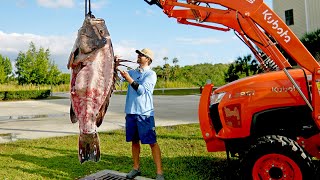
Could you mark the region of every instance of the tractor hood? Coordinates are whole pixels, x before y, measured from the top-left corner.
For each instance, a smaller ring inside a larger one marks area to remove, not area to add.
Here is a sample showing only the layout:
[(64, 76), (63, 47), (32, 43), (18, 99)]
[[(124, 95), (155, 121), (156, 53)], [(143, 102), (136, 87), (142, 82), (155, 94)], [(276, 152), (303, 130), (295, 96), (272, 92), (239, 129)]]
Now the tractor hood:
[[(245, 93), (249, 91), (252, 92), (263, 89), (265, 91), (276, 92), (274, 93), (281, 92), (287, 92), (292, 91), (295, 89), (290, 81), (286, 75), (283, 71), (277, 71), (273, 72), (269, 72), (248, 77), (237, 80), (227, 84), (218, 88), (214, 92), (215, 94), (224, 92), (229, 93)], [(302, 69), (292, 69), (288, 71), (289, 73), (297, 83), (299, 87), (306, 86), (306, 77), (310, 82), (311, 78), (311, 73)]]

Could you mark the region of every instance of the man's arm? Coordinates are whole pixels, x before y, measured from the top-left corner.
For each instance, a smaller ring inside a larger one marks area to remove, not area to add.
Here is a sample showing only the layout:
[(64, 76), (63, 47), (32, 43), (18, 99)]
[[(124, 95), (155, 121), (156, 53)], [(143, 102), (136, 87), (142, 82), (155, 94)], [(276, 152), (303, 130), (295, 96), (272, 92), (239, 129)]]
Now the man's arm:
[(157, 79), (156, 73), (152, 71), (150, 72), (148, 72), (148, 73), (139, 86), (137, 90), (137, 94), (140, 95), (141, 95), (147, 92), (151, 92), (152, 93), (154, 89)]
[(126, 80), (132, 87), (134, 89), (137, 91), (139, 86), (139, 84), (132, 79), (132, 78), (127, 71), (120, 71), (121, 76), (126, 79)]

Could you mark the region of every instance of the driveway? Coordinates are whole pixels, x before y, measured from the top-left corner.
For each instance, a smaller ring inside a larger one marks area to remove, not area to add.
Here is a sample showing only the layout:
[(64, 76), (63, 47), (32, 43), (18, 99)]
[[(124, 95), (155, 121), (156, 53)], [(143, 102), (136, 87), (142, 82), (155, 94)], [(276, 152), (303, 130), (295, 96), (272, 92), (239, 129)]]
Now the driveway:
[[(79, 133), (78, 123), (72, 124), (69, 118), (70, 99), (68, 93), (57, 93), (53, 95), (63, 97), (65, 99), (19, 101), (11, 102), (0, 102), (0, 142), (4, 142), (13, 141), (19, 139), (30, 139), (46, 137), (62, 136)], [(154, 96), (156, 126), (165, 126), (181, 124), (198, 123), (198, 115), (197, 115), (200, 96), (192, 95), (188, 96)], [(125, 95), (116, 95), (112, 95), (110, 104), (102, 125), (98, 128), (98, 132), (124, 128), (124, 113)]]

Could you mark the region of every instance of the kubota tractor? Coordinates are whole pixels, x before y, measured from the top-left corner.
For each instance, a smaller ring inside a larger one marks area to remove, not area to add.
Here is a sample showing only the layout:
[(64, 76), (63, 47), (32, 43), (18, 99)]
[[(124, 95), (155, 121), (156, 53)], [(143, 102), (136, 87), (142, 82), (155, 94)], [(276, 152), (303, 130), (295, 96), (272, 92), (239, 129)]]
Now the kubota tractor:
[[(227, 157), (231, 156), (240, 158), (243, 179), (282, 179), (299, 180), (303, 179), (308, 180), (319, 178), (315, 176), (316, 168), (311, 158), (314, 157), (320, 159), (320, 102), (319, 89), (317, 84), (320, 80), (320, 65), (283, 21), (261, 0), (144, 0), (150, 4), (156, 4), (170, 17), (176, 18), (179, 23), (224, 31), (234, 30), (235, 34), (251, 49), (256, 58), (264, 69), (265, 73), (241, 79), (218, 88), (213, 91), (213, 84), (207, 84), (203, 90), (199, 105), (199, 120), (202, 134), (209, 152), (226, 151)], [(300, 68), (293, 68), (289, 62), (288, 57), (297, 63)], [(279, 46), (288, 54), (286, 58), (280, 50)]]

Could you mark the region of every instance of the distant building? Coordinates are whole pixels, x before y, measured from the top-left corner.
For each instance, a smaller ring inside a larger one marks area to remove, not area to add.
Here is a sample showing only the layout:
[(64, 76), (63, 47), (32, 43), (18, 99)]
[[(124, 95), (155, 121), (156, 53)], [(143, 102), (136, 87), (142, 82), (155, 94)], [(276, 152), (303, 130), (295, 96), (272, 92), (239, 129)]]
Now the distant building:
[(273, 9), (280, 17), (298, 37), (301, 38), (304, 34), (308, 32), (312, 32), (318, 29), (320, 29), (320, 0), (273, 0)]

